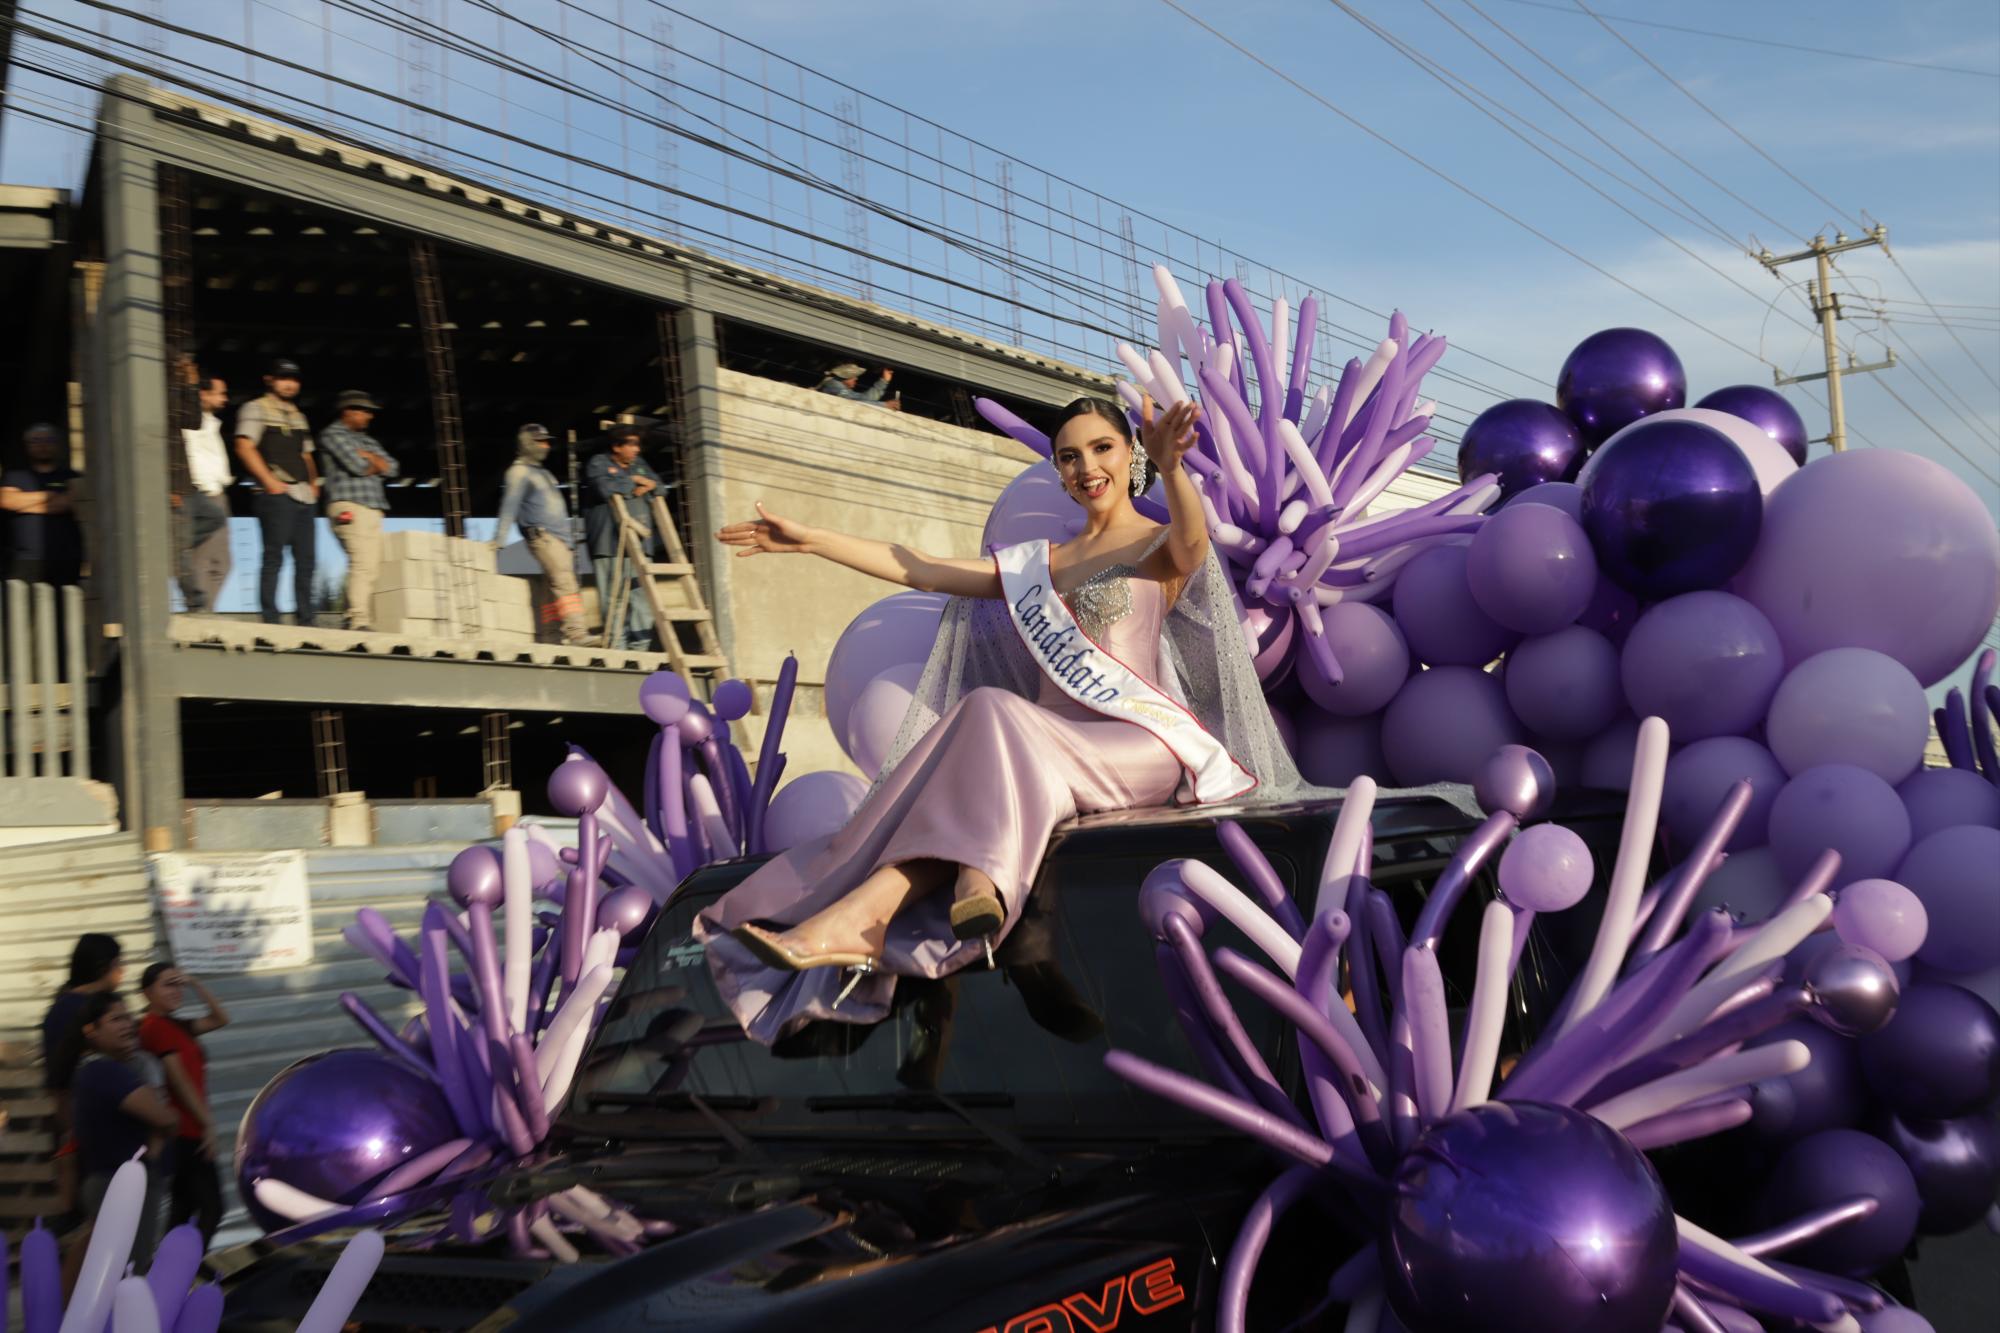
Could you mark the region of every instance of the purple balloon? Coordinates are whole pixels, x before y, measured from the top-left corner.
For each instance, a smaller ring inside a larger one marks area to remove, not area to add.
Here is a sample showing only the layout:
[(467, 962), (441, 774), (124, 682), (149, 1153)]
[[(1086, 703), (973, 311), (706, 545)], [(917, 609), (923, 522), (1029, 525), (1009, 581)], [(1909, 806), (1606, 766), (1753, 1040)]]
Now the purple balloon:
[(1083, 515), (1080, 506), (1066, 491), (1059, 475), (1047, 461), (1037, 460), (1006, 485), (996, 499), (985, 522), (980, 539), (980, 552), (1039, 538), (1055, 542), (1065, 541), (1079, 528)]
[(1895, 1015), (1883, 1030), (1860, 1038), (1862, 1069), (1877, 1097), (1899, 1114), (1918, 1119), (1951, 1119), (1989, 1107), (2000, 1094), (2000, 1016), (1989, 1003), (1962, 987), (1938, 982), (1919, 982), (1904, 989)]
[(1875, 1198), (1879, 1205), (1873, 1214), (1847, 1222), (1787, 1252), (1788, 1261), (1838, 1274), (1865, 1276), (1902, 1253), (1914, 1236), (1920, 1207), (1913, 1175), (1894, 1150), (1877, 1138), (1851, 1128), (1825, 1130), (1797, 1142), (1781, 1157), (1766, 1184), (1762, 1212), (1770, 1225), (1859, 1196)]
[(1503, 685), (1514, 714), (1538, 737), (1581, 742), (1599, 733), (1614, 720), (1624, 705), (1618, 652), (1602, 634), (1576, 624), (1547, 635), (1526, 639), (1508, 654)]
[(1841, 876), (1851, 879), (1894, 877), (1906, 883), (1895, 871), (1910, 846), (1909, 819), (1893, 788), (1874, 773), (1848, 764), (1826, 764), (1805, 770), (1785, 785), (1772, 805), (1768, 821), (1770, 844), (1781, 872), (1795, 882), (1826, 849), (1841, 853)]
[(867, 784), (851, 773), (827, 770), (804, 774), (783, 786), (772, 799), (766, 816), (765, 833), (767, 849), (775, 853), (788, 850), (797, 844), (836, 833), (852, 816), (866, 794)]
[(1561, 511), (1545, 504), (1508, 507), (1486, 519), (1467, 549), (1467, 578), (1474, 600), (1495, 622), (1522, 634), (1547, 634), (1571, 624), (1587, 608), (1595, 591), (1598, 574), (1596, 557), (1581, 525)]
[[(871, 604), (844, 628), (827, 661), (823, 693), (825, 718), (834, 738), (847, 736), (850, 709), (868, 683), (894, 665), (926, 662), (935, 640), (946, 597), (938, 593), (910, 591), (897, 593)], [(1044, 467), (1052, 483), (1055, 479), (1053, 470)]]
[(1909, 889), (1921, 900), (1930, 926), (1917, 957), (1927, 965), (1948, 973), (1975, 973), (2000, 963), (2000, 830), (1977, 826), (1959, 826), (1937, 831), (1910, 848), (1893, 875), (1879, 871)]
[(1542, 484), (1572, 481), (1588, 450), (1574, 423), (1556, 406), (1530, 399), (1515, 399), (1500, 402), (1481, 412), (1465, 430), (1458, 451), (1459, 481), (1463, 484), (1482, 474), (1497, 474), (1503, 501)]
[(1837, 892), (1832, 920), (1841, 941), (1869, 948), (1893, 964), (1914, 956), (1924, 941), (1928, 926), (1927, 914), (1920, 899), (1903, 885), (1884, 879), (1864, 879), (1846, 884)]
[(1742, 737), (1716, 736), (1695, 742), (1672, 756), (1667, 764), (1661, 818), (1675, 844), (1684, 849), (1692, 847), (1709, 825), (1730, 789), (1740, 780), (1752, 784), (1750, 804), (1723, 850), (1734, 853), (1766, 843), (1770, 810), (1787, 779), (1780, 765), (1764, 746)]
[(1563, 911), (1581, 901), (1592, 884), (1594, 865), (1588, 846), (1581, 837), (1561, 824), (1538, 824), (1520, 832), (1501, 855), (1497, 871), (1498, 884), (1507, 901), (1518, 908), (1538, 912)]
[(2000, 828), (2000, 789), (1975, 772), (1954, 768), (1926, 768), (1914, 773), (1900, 784), (1897, 790), (1910, 816), (1913, 840), (1919, 841), (1944, 828), (1962, 825), (1973, 825)]
[(1751, 1085), (1752, 1130), (1768, 1142), (1788, 1143), (1828, 1129), (1857, 1126), (1869, 1110), (1870, 1098), (1853, 1041), (1802, 1017), (1783, 1023), (1746, 1045), (1761, 1046), (1788, 1039), (1804, 1043), (1812, 1054), (1810, 1064), (1797, 1072)]
[(1502, 746), (1526, 739), (1507, 704), (1503, 687), (1492, 675), (1470, 666), (1443, 666), (1416, 673), (1388, 706), (1382, 721), (1382, 747), (1392, 775), (1399, 785), (1413, 786), (1442, 781), (1471, 784), (1484, 763)]
[(255, 1097), (238, 1128), (234, 1157), (241, 1200), (259, 1225), (271, 1232), (291, 1223), (260, 1205), (252, 1187), (257, 1180), (271, 1178), (333, 1203), (360, 1203), (369, 1185), (406, 1160), (460, 1136), (440, 1087), (400, 1061), (370, 1049), (338, 1049), (298, 1061), (272, 1078)]
[(596, 810), (603, 802), (610, 789), (609, 780), (603, 769), (593, 760), (582, 758), (571, 758), (555, 766), (548, 780), (547, 792), (551, 805), (561, 814), (572, 817), (579, 817), (586, 812)]
[(1647, 610), (1635, 624), (1621, 652), (1621, 674), (1627, 699), (1638, 716), (1658, 716), (1667, 722), (1674, 741), (1684, 743), (1715, 736), (1742, 734), (1763, 719), (1784, 674), (1784, 659), (1779, 639), (1765, 616), (1745, 600), (1720, 591), (1695, 591), (1677, 596)]
[[(1528, 487), (1503, 502), (1503, 507), (1525, 504), (1540, 504), (1559, 509), (1580, 524), (1582, 509), (1582, 491), (1573, 481), (1552, 481)], [(1461, 458), (1463, 458), (1463, 445), (1461, 445)]]
[(479, 903), (490, 907), (499, 904), (504, 896), (501, 863), (497, 850), (491, 846), (477, 845), (463, 849), (453, 859), (447, 871), (447, 888), (457, 904), (463, 908)]
[(1943, 1121), (1909, 1120), (1890, 1114), (1876, 1130), (1910, 1168), (1922, 1204), (1916, 1228), (1921, 1235), (1949, 1235), (1980, 1221), (1993, 1205), (1996, 1185), (2000, 1185), (2000, 1124), (1990, 1107), (1963, 1117)]
[(1387, 783), (1390, 770), (1382, 750), (1382, 717), (1374, 716), (1351, 718), (1333, 716), (1309, 705), (1292, 713), (1297, 735), (1295, 757), (1303, 778), (1318, 786), (1347, 787), (1359, 776), (1369, 776)]
[(1671, 1203), (1653, 1167), (1621, 1135), (1579, 1110), (1530, 1102), (1493, 1102), (1445, 1117), (1426, 1128), (1397, 1170), (1380, 1262), (1391, 1306), (1404, 1325), (1430, 1333), (1612, 1333), (1660, 1327), (1673, 1297), (1679, 1248)]
[(681, 744), (688, 747), (700, 746), (714, 735), (717, 725), (713, 715), (705, 705), (697, 701), (692, 703), (675, 728)]
[(1934, 1324), (1915, 1311), (1899, 1306), (1889, 1306), (1872, 1313), (1863, 1312), (1856, 1314), (1863, 1333), (1937, 1333)]
[(1900, 783), (1920, 765), (1930, 732), (1929, 707), (1922, 688), (1906, 668), (1888, 655), (1861, 648), (1842, 648), (1818, 653), (1793, 667), (1772, 697), (1765, 730), (1773, 754), (1793, 774), (1822, 763), (1847, 763), (1866, 768), (1892, 784)]
[(687, 713), (692, 696), (689, 686), (678, 674), (668, 670), (661, 670), (650, 674), (640, 686), (639, 693), (642, 709), (655, 724), (663, 727), (676, 724)]
[(1268, 691), (1286, 683), (1291, 676), (1294, 662), (1292, 649), (1298, 628), (1298, 617), (1289, 609), (1254, 605), (1243, 609), (1240, 617), (1255, 670)]
[(1735, 385), (1716, 390), (1704, 396), (1694, 405), (1699, 408), (1725, 412), (1750, 422), (1785, 449), (1798, 464), (1804, 465), (1807, 459), (1808, 430), (1802, 417), (1776, 389), (1755, 385)]
[(1578, 480), (1584, 492), (1584, 524), (1605, 573), (1644, 601), (1722, 586), (1745, 565), (1757, 543), (1766, 506), (1752, 466), (1741, 450), (1722, 433), (1700, 423), (1673, 420), (1646, 424), (1626, 432), (1594, 454)]
[(1360, 716), (1378, 711), (1392, 699), (1408, 677), (1411, 665), (1408, 647), (1394, 620), (1380, 609), (1364, 603), (1341, 602), (1322, 610), (1325, 638), (1344, 674), (1338, 684), (1328, 680), (1312, 652), (1299, 653), (1298, 678), (1303, 691), (1322, 709), (1337, 716)]
[(1394, 616), (1415, 659), (1434, 666), (1482, 666), (1508, 649), (1520, 636), (1493, 621), (1474, 599), (1467, 575), (1467, 549), (1461, 546), (1439, 546), (1417, 556), (1399, 570), (1393, 595)]
[(1899, 660), (1927, 688), (1943, 679), (1975, 651), (2000, 605), (2000, 533), (1980, 496), (1941, 465), (1913, 454), (1868, 448), (1829, 455), (1809, 463), (1780, 488), (1765, 511), (1763, 537), (1736, 586), (1770, 618), (1792, 662), (1837, 647), (1868, 647)]
[(1614, 328), (1595, 332), (1576, 346), (1565, 360), (1557, 380), (1557, 403), (1593, 447), (1645, 415), (1686, 405), (1686, 374), (1678, 357), (1664, 340), (1644, 329)]
[(878, 774), (887, 758), (908, 712), (923, 670), (922, 665), (905, 663), (892, 667), (865, 686), (850, 709), (844, 749), (857, 768), (870, 775)]
[(716, 687), (711, 703), (712, 710), (717, 717), (725, 721), (735, 721), (749, 714), (754, 704), (754, 691), (747, 681), (729, 678)]
[(1601, 790), (1624, 791), (1629, 789), (1639, 724), (1637, 719), (1628, 714), (1615, 720), (1603, 731), (1586, 744), (1581, 759), (1580, 781), (1584, 787)]
[(1540, 753), (1526, 746), (1509, 744), (1501, 747), (1481, 765), (1473, 783), (1475, 801), (1488, 815), (1505, 811), (1522, 821), (1541, 817), (1552, 805), (1556, 789), (1554, 769)]
[(595, 925), (596, 929), (616, 929), (624, 936), (631, 936), (642, 927), (652, 914), (655, 904), (651, 893), (643, 887), (632, 885), (606, 895), (598, 904)]

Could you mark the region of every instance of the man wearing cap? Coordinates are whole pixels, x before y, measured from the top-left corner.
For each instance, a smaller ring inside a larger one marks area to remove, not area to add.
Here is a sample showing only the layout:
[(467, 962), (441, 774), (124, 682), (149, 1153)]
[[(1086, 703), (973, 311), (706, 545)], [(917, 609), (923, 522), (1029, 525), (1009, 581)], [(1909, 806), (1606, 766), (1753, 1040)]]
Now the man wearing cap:
[(372, 601), (381, 561), (383, 520), (388, 507), (384, 478), (399, 476), (399, 466), (367, 430), (379, 405), (363, 390), (346, 390), (337, 399), (338, 420), (321, 431), (318, 442), (327, 459), (326, 483), (327, 515), (348, 559), (346, 628), (363, 632), (371, 628)]
[(891, 410), (901, 410), (900, 400), (883, 401), (894, 372), (887, 368), (882, 369), (873, 385), (865, 391), (858, 389), (859, 381), (866, 373), (865, 368), (857, 363), (847, 362), (831, 368), (817, 388), (820, 392), (842, 397), (850, 400), (875, 403)]
[[(641, 531), (650, 555), (652, 528), (648, 496), (660, 488), (660, 478), (639, 455), (644, 432), (638, 425), (620, 425), (607, 433), (607, 449), (592, 457), (586, 468), (586, 526), (600, 600), (607, 615), (614, 597), (614, 571), (621, 551), (620, 526), (613, 506), (619, 506)], [(638, 580), (645, 575), (628, 558), (624, 563), (627, 603), (626, 624), (621, 632), (606, 624), (607, 646), (640, 650), (650, 646), (654, 623), (650, 602)]]
[(297, 625), (313, 625), (313, 579), (315, 560), (315, 515), (320, 485), (312, 438), (306, 419), (295, 403), (300, 389), (300, 367), (289, 359), (273, 361), (264, 378), (266, 393), (238, 409), (235, 426), (234, 447), (238, 458), (259, 489), (251, 501), (263, 543), (258, 601), (265, 624), (281, 623), (276, 594), (287, 551), (292, 559)]
[(80, 475), (68, 465), (63, 437), (55, 425), (37, 422), (22, 434), (27, 464), (0, 473), (0, 512), (6, 513), (6, 578), (66, 586), (79, 582), (82, 562), (82, 533), (72, 510), (72, 487)]
[(552, 600), (540, 610), (543, 621), (560, 620), (562, 643), (574, 646), (587, 642), (576, 569), (572, 521), (561, 492), (545, 465), (550, 448), (550, 432), (537, 422), (521, 426), (516, 437), (516, 460), (505, 472), (503, 493), (493, 544), (496, 553), (505, 544), (511, 528), (517, 521), (529, 550), (545, 572)]

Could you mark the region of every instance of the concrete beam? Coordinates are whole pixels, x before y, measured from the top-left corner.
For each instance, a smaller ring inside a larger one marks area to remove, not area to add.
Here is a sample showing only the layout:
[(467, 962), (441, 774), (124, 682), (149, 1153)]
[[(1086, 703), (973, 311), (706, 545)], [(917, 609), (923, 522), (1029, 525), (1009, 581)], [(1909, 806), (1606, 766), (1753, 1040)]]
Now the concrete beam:
[[(158, 162), (146, 145), (153, 114), (123, 97), (105, 97), (97, 173), (102, 194), (104, 274), (92, 331), (88, 477), (101, 495), (92, 570), (111, 574), (110, 605), (126, 646), (164, 644), (169, 621), (168, 577), (176, 566), (169, 502), (170, 429), (166, 385)], [(165, 850), (180, 842), (182, 779), (179, 716), (171, 655), (155, 650), (122, 654), (114, 768), (128, 827), (141, 832), (148, 850)]]
[[(897, 365), (1033, 401), (1062, 404), (1082, 390), (1108, 392), (1110, 380), (1089, 371), (1002, 347), (951, 329), (581, 219), (311, 135), (290, 131), (188, 99), (189, 114), (214, 119), (196, 123), (127, 101), (128, 110), (149, 120), (144, 141), (161, 159), (246, 188), (282, 195), (556, 271), (654, 300), (819, 343), (866, 361)], [(121, 76), (112, 86), (129, 97), (155, 97), (144, 83)]]
[[(729, 519), (722, 496), (724, 444), (719, 383), (719, 363), (714, 316), (705, 310), (683, 308), (675, 313), (675, 335), (683, 381), (680, 405), (684, 481), (689, 491), (688, 516), (693, 532), (681, 534), (690, 550), (705, 549), (708, 536)], [(725, 558), (707, 558), (694, 562), (724, 655), (735, 665), (739, 660), (730, 587), (732, 560)]]
[(172, 657), (180, 697), (334, 706), (421, 707), (463, 710), (640, 715), (639, 688), (646, 673), (556, 667), (527, 663), (482, 662), (344, 653), (245, 652), (193, 645), (165, 645), (162, 655)]

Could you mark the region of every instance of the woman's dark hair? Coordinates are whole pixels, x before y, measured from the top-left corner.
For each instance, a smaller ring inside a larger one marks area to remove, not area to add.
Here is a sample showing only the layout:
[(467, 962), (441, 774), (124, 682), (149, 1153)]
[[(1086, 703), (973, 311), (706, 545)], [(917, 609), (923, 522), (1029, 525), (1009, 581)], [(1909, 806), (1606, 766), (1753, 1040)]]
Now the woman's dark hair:
[(150, 989), (153, 984), (164, 974), (174, 968), (176, 964), (166, 961), (157, 961), (147, 967), (141, 975), (140, 988), (142, 992)]
[(100, 981), (122, 957), (122, 949), (115, 937), (100, 933), (87, 933), (80, 936), (73, 950), (67, 987), (71, 989)]
[(1074, 400), (1060, 410), (1049, 436), (1052, 444), (1055, 437), (1068, 422), (1079, 417), (1093, 416), (1109, 424), (1124, 441), (1134, 449), (1134, 455), (1143, 463), (1145, 483), (1142, 492), (1150, 487), (1158, 474), (1150, 459), (1141, 451), (1128, 414), (1121, 406), (1105, 398), (1086, 396)]
[(54, 1090), (63, 1090), (69, 1087), (89, 1045), (83, 1029), (101, 1021), (111, 1008), (124, 1002), (117, 992), (102, 992), (88, 997), (74, 1018), (51, 1059), (47, 1075), (47, 1085)]

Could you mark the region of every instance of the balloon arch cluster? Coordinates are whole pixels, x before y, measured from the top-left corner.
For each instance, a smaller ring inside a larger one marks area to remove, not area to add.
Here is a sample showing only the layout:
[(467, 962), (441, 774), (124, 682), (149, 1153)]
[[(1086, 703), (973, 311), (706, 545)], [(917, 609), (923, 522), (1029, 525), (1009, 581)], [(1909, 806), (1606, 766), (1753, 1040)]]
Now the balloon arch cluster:
[[(1980, 499), (1934, 462), (1876, 450), (1806, 459), (1803, 425), (1776, 394), (1746, 385), (1718, 390), (1688, 409), (1681, 363), (1654, 334), (1618, 328), (1585, 339), (1560, 371), (1556, 403), (1500, 403), (1467, 430), (1458, 486), (1413, 507), (1371, 514), (1432, 447), (1420, 384), (1446, 346), (1393, 318), (1384, 342), (1330, 384), (1310, 383), (1316, 309), (1257, 311), (1236, 283), (1210, 284), (1201, 321), (1162, 269), (1158, 349), (1119, 349), (1134, 381), (1120, 395), (1204, 403), (1193, 469), (1269, 700), (1308, 779), (1349, 789), (1313, 921), (1300, 919), (1245, 839), (1222, 827), (1251, 895), (1197, 864), (1161, 866), (1140, 905), (1207, 1083), (1112, 1052), (1119, 1073), (1260, 1137), (1287, 1164), (1249, 1216), (1227, 1268), (1222, 1317), (1241, 1329), (1256, 1263), (1279, 1216), (1308, 1196), (1367, 1223), (1361, 1245), (1328, 1273), (1353, 1329), (1674, 1328), (1703, 1333), (1795, 1325), (1902, 1333), (1927, 1327), (1865, 1280), (1921, 1235), (1957, 1230), (1987, 1215), (2000, 1165), (2000, 780), (1991, 653), (1933, 717), (1923, 693), (1968, 658), (2000, 609), (2000, 536)], [(355, 1224), (442, 1198), (481, 1164), (533, 1152), (567, 1092), (616, 970), (680, 877), (717, 857), (782, 849), (840, 826), (866, 787), (853, 773), (806, 773), (777, 788), (795, 664), (785, 666), (753, 777), (731, 734), (752, 703), (739, 681), (704, 703), (664, 672), (642, 691), (657, 736), (639, 810), (579, 751), (550, 779), (551, 802), (579, 821), (574, 847), (530, 827), (461, 854), (413, 944), (364, 910), (348, 938), (424, 1001), (424, 1015), (398, 1031), (354, 995), (342, 1000), (376, 1048), (329, 1054), (280, 1074), (245, 1117), (237, 1157), (244, 1196), (266, 1226)], [(1532, 1048), (1500, 1051), (1503, 997), (1533, 916), (1576, 906), (1593, 880), (1582, 840), (1542, 818), (1557, 784), (1630, 790), (1624, 845), (1593, 910), (1603, 921), (1574, 988)], [(841, 637), (825, 669), (825, 716), (857, 767), (873, 775), (890, 747), (935, 635), (942, 597), (904, 592), (872, 605)], [(1451, 860), (1410, 929), (1371, 883), (1367, 814), (1376, 780), (1472, 784), (1489, 816)], [(558, 1257), (636, 1250), (661, 1226), (579, 1186), (511, 1214), (455, 1204), (449, 1231)], [(1740, 1193), (1769, 1229), (1727, 1242), (1677, 1212), (1644, 1154), (1724, 1133), (1749, 1145)], [(1240, 1033), (1218, 976), (1284, 1014), (1298, 1032), (1312, 1115), (1291, 1106)], [(986, 524), (985, 545), (1067, 535), (1077, 515), (1047, 466), (1007, 486)], [(1480, 914), (1477, 976), (1442, 977), (1435, 943), (1486, 865), (1500, 888)], [(1200, 944), (1218, 913), (1245, 930), (1264, 962)], [(984, 401), (988, 420), (1046, 457), (1047, 437)], [(1934, 721), (1951, 767), (1922, 766)], [(1672, 868), (1647, 882), (1657, 834)]]

